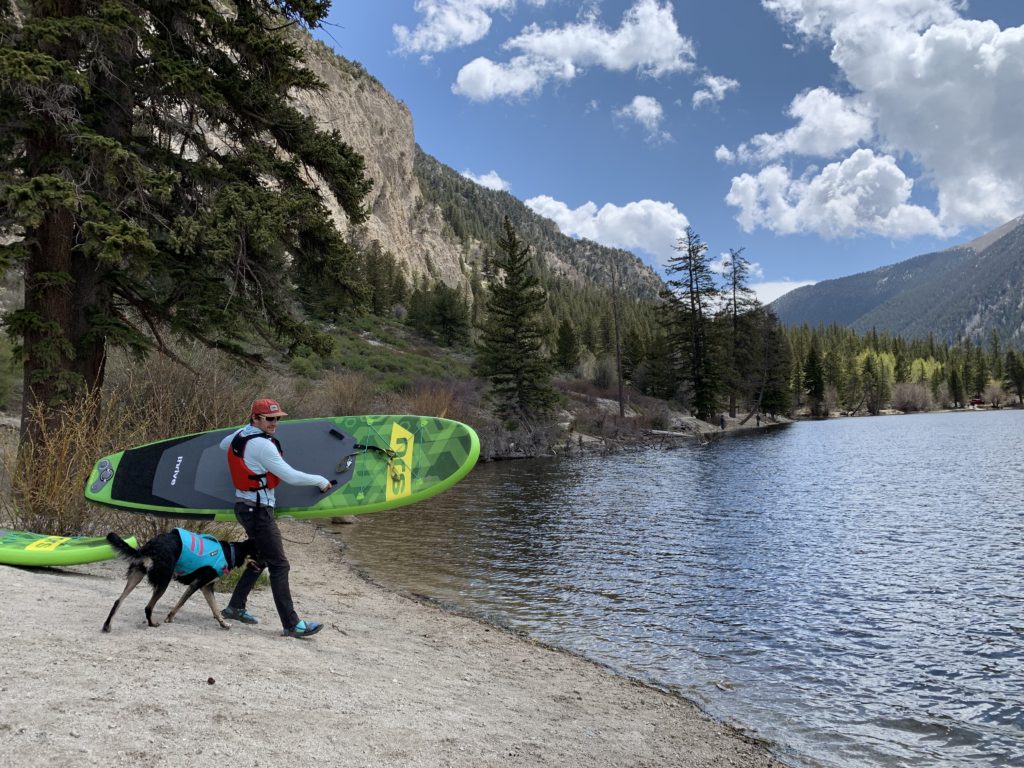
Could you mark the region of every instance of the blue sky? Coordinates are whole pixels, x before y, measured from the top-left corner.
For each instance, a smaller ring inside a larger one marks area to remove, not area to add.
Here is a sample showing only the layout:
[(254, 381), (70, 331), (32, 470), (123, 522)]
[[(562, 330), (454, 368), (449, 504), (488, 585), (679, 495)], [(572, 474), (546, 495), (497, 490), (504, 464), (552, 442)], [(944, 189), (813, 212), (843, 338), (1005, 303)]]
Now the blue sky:
[(485, 186), (505, 189), (570, 234), (630, 250), (660, 270), (685, 226), (692, 225), (715, 256), (737, 248), (755, 265), (752, 285), (765, 302), (798, 285), (853, 274), (966, 241), (1024, 213), (1024, 0), (575, 0), (381, 0), (363, 3), (337, 3), (319, 37), (379, 79), (412, 113), (417, 141), (426, 152)]

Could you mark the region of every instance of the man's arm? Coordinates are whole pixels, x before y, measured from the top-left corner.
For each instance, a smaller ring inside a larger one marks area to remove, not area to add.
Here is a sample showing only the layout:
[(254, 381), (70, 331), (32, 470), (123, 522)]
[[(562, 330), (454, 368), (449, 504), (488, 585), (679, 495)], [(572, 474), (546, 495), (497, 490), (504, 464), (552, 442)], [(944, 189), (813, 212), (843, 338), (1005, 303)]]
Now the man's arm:
[(315, 486), (323, 490), (330, 487), (330, 482), (323, 476), (305, 473), (295, 469), (286, 462), (270, 440), (257, 439), (249, 442), (246, 449), (247, 456), (255, 450), (256, 454), (252, 457), (257, 459), (267, 471), (279, 477), (282, 481), (291, 485), (304, 486)]

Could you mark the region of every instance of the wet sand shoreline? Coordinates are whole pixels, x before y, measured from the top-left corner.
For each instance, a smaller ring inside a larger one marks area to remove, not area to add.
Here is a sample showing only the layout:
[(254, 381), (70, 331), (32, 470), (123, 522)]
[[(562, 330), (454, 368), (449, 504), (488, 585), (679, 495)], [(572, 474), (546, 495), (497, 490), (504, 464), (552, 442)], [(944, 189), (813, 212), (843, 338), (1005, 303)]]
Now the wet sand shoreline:
[[(99, 628), (123, 586), (124, 562), (114, 561), (60, 569), (0, 568), (4, 597), (0, 604), (0, 752), (11, 765), (130, 765), (171, 766), (221, 760), (236, 766), (318, 763), (340, 766), (665, 766), (780, 766), (765, 746), (710, 718), (690, 703), (568, 653), (444, 609), (432, 601), (391, 592), (361, 577), (344, 559), (338, 539), (309, 523), (285, 522), (282, 527), (291, 564), (292, 589), (300, 616), (326, 622), (325, 631), (307, 641), (281, 637), (269, 589), (253, 593), (249, 607), (263, 622), (254, 628), (234, 623), (228, 633), (217, 626), (201, 596), (192, 597), (173, 624), (147, 629), (142, 611), (150, 591), (143, 584), (124, 603), (107, 635)], [(175, 584), (157, 606), (157, 615), (165, 616), (181, 592)]]

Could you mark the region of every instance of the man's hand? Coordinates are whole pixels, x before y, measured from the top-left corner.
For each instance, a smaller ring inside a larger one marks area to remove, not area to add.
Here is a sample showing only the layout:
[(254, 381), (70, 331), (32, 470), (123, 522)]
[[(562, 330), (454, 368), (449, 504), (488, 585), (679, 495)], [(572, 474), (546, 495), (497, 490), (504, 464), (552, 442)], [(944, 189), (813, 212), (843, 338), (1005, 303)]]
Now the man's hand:
[(326, 493), (334, 487), (334, 483), (329, 481), (319, 486), (320, 493)]

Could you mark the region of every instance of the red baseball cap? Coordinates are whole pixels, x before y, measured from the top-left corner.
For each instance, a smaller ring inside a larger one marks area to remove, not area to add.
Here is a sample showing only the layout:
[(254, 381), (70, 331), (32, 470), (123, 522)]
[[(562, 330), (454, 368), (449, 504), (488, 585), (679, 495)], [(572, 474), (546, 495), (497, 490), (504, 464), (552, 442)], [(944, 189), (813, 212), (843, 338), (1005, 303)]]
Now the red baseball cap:
[(289, 415), (282, 410), (278, 402), (272, 399), (265, 398), (256, 400), (252, 403), (251, 410), (251, 416), (257, 416), (266, 415), (282, 417)]

